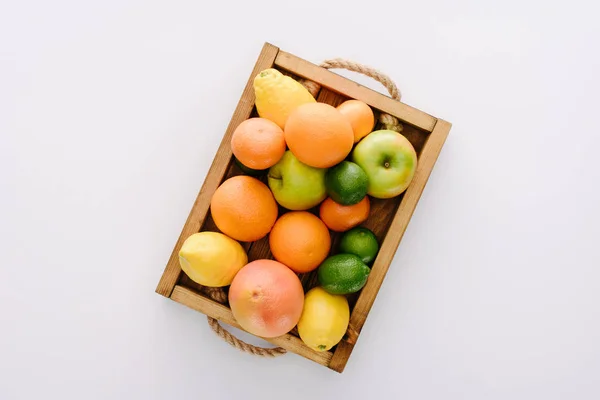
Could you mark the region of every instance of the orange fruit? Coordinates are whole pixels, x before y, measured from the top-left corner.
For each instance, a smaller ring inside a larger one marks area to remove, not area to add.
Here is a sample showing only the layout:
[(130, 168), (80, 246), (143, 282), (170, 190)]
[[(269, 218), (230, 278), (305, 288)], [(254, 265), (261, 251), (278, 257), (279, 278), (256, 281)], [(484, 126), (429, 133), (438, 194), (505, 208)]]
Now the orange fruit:
[(283, 130), (276, 124), (268, 119), (256, 117), (245, 120), (236, 128), (232, 135), (231, 144), (232, 151), (236, 158), (245, 166), (254, 169), (260, 170), (269, 168), (278, 162), (281, 158), (286, 150), (286, 145)]
[(219, 230), (228, 236), (239, 241), (251, 242), (260, 239), (268, 234), (277, 219), (278, 211), (278, 206), (269, 188), (259, 180), (250, 176), (240, 175), (228, 179), (219, 186), (212, 196), (210, 207), (212, 217)]
[(348, 119), (352, 127), (354, 136), (354, 144), (359, 141), (373, 130), (375, 121), (372, 109), (364, 102), (357, 100), (349, 100), (344, 102), (337, 107), (338, 111)]
[(249, 263), (241, 269), (233, 279), (228, 295), (231, 310), (235, 319), (245, 331), (261, 337), (275, 337), (280, 336), (288, 332), (295, 327), (301, 316), (304, 305), (304, 294), (302, 285), (297, 275), (291, 270), (281, 263), (273, 260), (261, 259)]
[(286, 265), (296, 273), (302, 273), (311, 271), (317, 268), (320, 264), (328, 255), (331, 245), (331, 240), (328, 228), (317, 216), (305, 211), (296, 211), (286, 213), (278, 219), (273, 227), (269, 236), (270, 248), (274, 258)]
[(354, 136), (352, 127), (346, 118), (333, 106), (323, 103), (307, 103), (297, 107), (289, 116), (284, 129), (285, 140), (292, 153), (302, 162), (310, 166), (318, 168), (327, 168), (337, 164), (346, 158), (352, 149), (354, 141)]
[(369, 197), (367, 196), (357, 204), (347, 206), (336, 203), (329, 197), (321, 203), (319, 212), (321, 220), (333, 231), (340, 232), (346, 231), (364, 222), (368, 217), (370, 210), (370, 204)]

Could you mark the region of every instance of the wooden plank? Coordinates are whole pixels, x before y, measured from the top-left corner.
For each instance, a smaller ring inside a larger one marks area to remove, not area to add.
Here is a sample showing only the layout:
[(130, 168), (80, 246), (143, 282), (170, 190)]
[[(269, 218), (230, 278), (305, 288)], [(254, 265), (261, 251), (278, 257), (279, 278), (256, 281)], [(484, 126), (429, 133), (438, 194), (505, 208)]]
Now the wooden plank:
[[(357, 332), (359, 336), (366, 319), (391, 263), (399, 244), (411, 218), (450, 130), (452, 124), (439, 119), (422, 151), (414, 178), (404, 195), (392, 223), (389, 228), (373, 266), (366, 285), (362, 290), (354, 307), (350, 320), (350, 324)], [(337, 347), (329, 367), (339, 372), (343, 371), (353, 349), (354, 345), (348, 342), (343, 342), (343, 345)]]
[(432, 131), (436, 123), (436, 118), (417, 109), (407, 105), (357, 83), (284, 51), (280, 51), (277, 56), (275, 62), (275, 66), (288, 70), (294, 74), (313, 81), (349, 97), (363, 101), (373, 107), (397, 117), (404, 122), (424, 130), (428, 132)]
[[(235, 319), (229, 308), (200, 295), (193, 291), (180, 285), (176, 285), (171, 295), (171, 299), (234, 327), (240, 329), (242, 329)], [(298, 338), (290, 334), (287, 334), (282, 336), (274, 338), (260, 338), (277, 346), (282, 347), (291, 352), (295, 353), (320, 364), (327, 367), (332, 357), (332, 352), (316, 352), (308, 347)]]
[(169, 298), (181, 272), (178, 257), (178, 253), (183, 243), (190, 235), (199, 231), (208, 213), (211, 197), (223, 178), (228, 169), (232, 155), (230, 144), (232, 133), (241, 122), (249, 117), (254, 107), (255, 95), (254, 97), (253, 83), (254, 77), (262, 70), (272, 67), (278, 53), (279, 49), (271, 44), (265, 43), (250, 76), (233, 115), (200, 191), (195, 201), (158, 284), (156, 292)]

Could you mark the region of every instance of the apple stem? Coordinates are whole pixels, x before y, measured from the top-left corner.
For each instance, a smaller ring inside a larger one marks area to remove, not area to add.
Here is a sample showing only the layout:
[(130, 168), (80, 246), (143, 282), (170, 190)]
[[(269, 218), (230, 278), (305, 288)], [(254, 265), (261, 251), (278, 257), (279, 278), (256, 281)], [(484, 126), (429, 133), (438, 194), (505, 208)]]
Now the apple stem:
[(390, 167), (390, 163), (389, 162), (385, 162), (384, 165), (385, 168), (389, 168)]

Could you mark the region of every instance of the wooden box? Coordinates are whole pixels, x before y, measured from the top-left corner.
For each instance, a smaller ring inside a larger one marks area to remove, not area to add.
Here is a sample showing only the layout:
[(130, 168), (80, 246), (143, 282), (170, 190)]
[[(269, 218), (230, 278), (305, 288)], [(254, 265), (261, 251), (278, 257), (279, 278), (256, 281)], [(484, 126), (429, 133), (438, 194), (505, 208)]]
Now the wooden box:
[[(361, 291), (349, 297), (351, 315), (348, 331), (340, 343), (327, 352), (316, 352), (304, 345), (295, 330), (283, 336), (265, 340), (339, 372), (345, 368), (399, 244), (451, 127), (450, 123), (432, 116), (295, 56), (267, 43), (263, 48), (253, 69), (206, 178), (179, 237), (156, 290), (160, 294), (225, 323), (241, 329), (227, 306), (214, 301), (203, 295), (198, 286), (181, 271), (178, 259), (178, 253), (183, 242), (192, 234), (200, 231), (217, 229), (210, 215), (209, 205), (212, 194), (225, 179), (242, 173), (233, 161), (230, 143), (232, 133), (241, 122), (255, 114), (254, 102), (253, 79), (262, 70), (273, 67), (297, 79), (307, 79), (322, 85), (316, 100), (336, 106), (350, 98), (358, 99), (370, 105), (376, 114), (384, 112), (397, 117), (403, 126), (402, 134), (410, 140), (418, 154), (418, 166), (412, 182), (403, 195), (387, 200), (371, 199), (371, 211), (369, 219), (363, 225), (375, 232), (380, 244), (380, 250), (374, 263), (366, 285)], [(271, 258), (267, 236), (259, 241), (245, 244), (250, 259)], [(300, 276), (306, 292), (316, 284), (316, 271)], [(335, 247), (336, 236), (332, 231), (332, 251)]]

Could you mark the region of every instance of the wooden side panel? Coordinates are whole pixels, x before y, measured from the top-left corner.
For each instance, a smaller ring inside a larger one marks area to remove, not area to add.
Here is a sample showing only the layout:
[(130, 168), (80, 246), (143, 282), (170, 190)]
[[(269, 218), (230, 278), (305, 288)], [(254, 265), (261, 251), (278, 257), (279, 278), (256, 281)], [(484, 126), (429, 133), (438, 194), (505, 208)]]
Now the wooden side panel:
[[(212, 317), (216, 319), (239, 329), (242, 329), (236, 321), (230, 309), (229, 308), (202, 296), (187, 288), (177, 285), (172, 292), (171, 299)], [(291, 352), (293, 352), (327, 367), (332, 357), (332, 352), (318, 352), (314, 351), (308, 347), (298, 338), (290, 334), (287, 334), (282, 336), (274, 338), (265, 338), (263, 339), (277, 346), (282, 347)]]
[(338, 92), (348, 97), (360, 100), (377, 109), (395, 116), (405, 122), (428, 132), (432, 131), (436, 123), (436, 118), (421, 111), (361, 85), (355, 82), (318, 66), (284, 51), (280, 51), (275, 61), (276, 66), (290, 71), (294, 74), (313, 81)]
[(272, 67), (279, 51), (277, 47), (267, 43), (263, 47), (247, 83), (224, 136), (203, 184), (175, 246), (165, 269), (156, 289), (156, 292), (164, 296), (169, 297), (178, 280), (181, 271), (178, 259), (178, 253), (185, 239), (194, 233), (198, 232), (202, 226), (208, 213), (211, 196), (221, 182), (228, 169), (232, 155), (230, 145), (231, 136), (236, 127), (244, 120), (248, 118), (253, 110), (255, 98), (253, 88), (253, 78), (264, 69)]
[[(373, 266), (367, 283), (361, 291), (350, 318), (350, 325), (360, 334), (374, 301), (396, 252), (398, 246), (412, 216), (452, 125), (444, 120), (438, 120), (421, 153), (418, 166), (415, 175), (400, 204), (393, 221), (390, 226)], [(339, 372), (343, 371), (355, 344), (344, 342), (337, 347), (329, 367)]]

